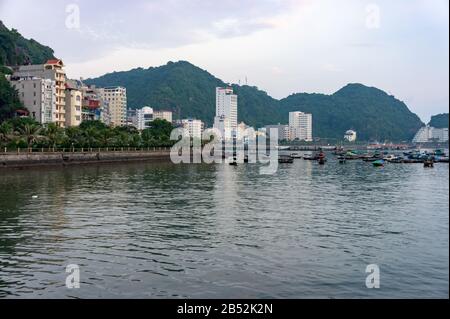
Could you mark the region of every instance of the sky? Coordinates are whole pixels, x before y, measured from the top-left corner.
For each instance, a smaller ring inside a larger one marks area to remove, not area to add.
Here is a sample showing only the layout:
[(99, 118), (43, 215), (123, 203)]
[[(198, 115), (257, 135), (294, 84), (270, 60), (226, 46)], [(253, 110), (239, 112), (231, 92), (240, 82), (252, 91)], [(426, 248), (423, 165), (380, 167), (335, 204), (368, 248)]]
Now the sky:
[(433, 114), (448, 112), (449, 106), (449, 0), (443, 0), (233, 0), (121, 0), (0, 0), (0, 18), (7, 27), (16, 29), (27, 38), (32, 38), (54, 49), (56, 56), (63, 59), (68, 76), (72, 78), (87, 78), (99, 76), (109, 72), (163, 65), (170, 61), (186, 60), (206, 70), (226, 82), (256, 86), (277, 99), (299, 92), (332, 94), (348, 83), (359, 83), (380, 88), (404, 102), (427, 123)]

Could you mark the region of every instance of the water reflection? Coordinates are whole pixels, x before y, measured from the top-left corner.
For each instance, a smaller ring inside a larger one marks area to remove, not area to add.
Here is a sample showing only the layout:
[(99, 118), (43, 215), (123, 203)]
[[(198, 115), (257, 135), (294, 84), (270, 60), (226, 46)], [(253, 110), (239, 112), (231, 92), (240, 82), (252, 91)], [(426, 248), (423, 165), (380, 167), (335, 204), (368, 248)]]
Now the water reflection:
[[(448, 165), (440, 164), (428, 171), (420, 165), (389, 165), (382, 169), (376, 169), (364, 162), (350, 162), (344, 165), (331, 161), (322, 167), (311, 161), (297, 160), (292, 164), (282, 164), (275, 175), (259, 175), (259, 165), (175, 165), (168, 163), (152, 163), (36, 169), (0, 172), (0, 296), (19, 297), (143, 298), (150, 297), (290, 297), (448, 297)], [(365, 266), (371, 263), (379, 264), (382, 273), (381, 290), (365, 289)], [(70, 263), (81, 265), (81, 288), (76, 290), (65, 289), (65, 266)]]

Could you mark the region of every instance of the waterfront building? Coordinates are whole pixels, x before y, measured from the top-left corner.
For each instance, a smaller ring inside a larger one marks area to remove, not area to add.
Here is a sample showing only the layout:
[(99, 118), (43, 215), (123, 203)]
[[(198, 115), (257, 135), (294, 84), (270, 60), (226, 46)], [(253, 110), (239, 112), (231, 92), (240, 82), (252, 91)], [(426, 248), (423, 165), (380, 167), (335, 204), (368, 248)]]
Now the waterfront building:
[(143, 130), (149, 128), (150, 128), (150, 123), (153, 121), (154, 117), (154, 113), (153, 108), (149, 107), (150, 106), (146, 106), (138, 110), (136, 108), (135, 113), (132, 117), (133, 126), (134, 126), (139, 130)]
[(312, 135), (312, 114), (305, 113), (299, 111), (295, 112), (289, 112), (289, 140), (298, 140), (311, 142), (313, 140)]
[(173, 119), (172, 112), (167, 110), (155, 110), (153, 113), (153, 118), (156, 119), (161, 119), (165, 120), (170, 123), (172, 123)]
[(414, 137), (412, 142), (415, 143), (439, 142), (443, 143), (448, 142), (448, 128), (435, 128), (427, 125), (419, 129), (419, 130)]
[(81, 89), (82, 93), (82, 122), (95, 120), (100, 121), (107, 125), (110, 125), (109, 106), (109, 102), (104, 100), (103, 99), (100, 90), (93, 87), (82, 85)]
[(222, 135), (222, 138), (229, 139), (237, 135), (237, 117), (238, 97), (233, 93), (233, 89), (228, 87), (229, 88), (216, 87), (216, 115), (214, 119), (214, 128), (219, 130)]
[(344, 136), (344, 139), (350, 142), (355, 142), (357, 138), (357, 134), (356, 131), (352, 130), (348, 130), (348, 132), (347, 130)]
[(107, 102), (109, 106), (110, 120), (112, 126), (121, 126), (126, 125), (127, 117), (127, 95), (126, 88), (118, 86), (114, 87), (99, 88), (97, 91), (102, 99)]
[(274, 129), (278, 130), (278, 139), (279, 141), (284, 140), (289, 140), (289, 135), (290, 137), (289, 130), (289, 126), (287, 125), (277, 124), (279, 125), (268, 125), (265, 127), (265, 131), (266, 131), (268, 136), (270, 136), (270, 129)]
[(55, 97), (56, 103), (54, 121), (60, 127), (65, 127), (66, 120), (65, 117), (66, 112), (65, 105), (65, 88), (66, 76), (62, 60), (56, 59), (50, 59), (46, 63), (38, 65), (24, 65), (13, 67), (13, 77), (17, 77), (21, 78), (26, 77), (33, 77), (55, 81)]
[(66, 86), (65, 95), (65, 105), (66, 111), (65, 118), (66, 120), (65, 125), (66, 127), (79, 126), (82, 121), (82, 91), (78, 87), (76, 83), (68, 80), (65, 85)]
[(20, 100), (29, 112), (29, 116), (36, 120), (38, 122), (42, 124), (52, 123), (57, 121), (56, 102), (56, 82), (52, 80), (39, 78), (31, 76), (23, 77), (12, 76), (8, 78), (11, 84), (17, 91)]
[(201, 120), (191, 119), (184, 119), (180, 121), (184, 129), (188, 130), (189, 134), (191, 138), (196, 138), (201, 139), (204, 126), (203, 122)]

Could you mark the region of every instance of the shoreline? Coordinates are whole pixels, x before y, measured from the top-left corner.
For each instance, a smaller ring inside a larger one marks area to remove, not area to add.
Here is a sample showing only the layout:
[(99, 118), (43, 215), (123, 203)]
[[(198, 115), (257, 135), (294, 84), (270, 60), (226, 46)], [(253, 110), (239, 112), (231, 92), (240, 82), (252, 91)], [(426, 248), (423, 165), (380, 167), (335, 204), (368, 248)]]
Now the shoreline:
[(170, 149), (162, 149), (164, 150), (140, 151), (125, 151), (107, 152), (103, 151), (95, 152), (60, 152), (42, 153), (38, 152), (16, 153), (0, 153), (0, 170), (5, 169), (19, 169), (31, 167), (55, 167), (59, 166), (63, 167), (68, 166), (98, 164), (121, 163), (143, 161), (162, 161), (170, 159)]

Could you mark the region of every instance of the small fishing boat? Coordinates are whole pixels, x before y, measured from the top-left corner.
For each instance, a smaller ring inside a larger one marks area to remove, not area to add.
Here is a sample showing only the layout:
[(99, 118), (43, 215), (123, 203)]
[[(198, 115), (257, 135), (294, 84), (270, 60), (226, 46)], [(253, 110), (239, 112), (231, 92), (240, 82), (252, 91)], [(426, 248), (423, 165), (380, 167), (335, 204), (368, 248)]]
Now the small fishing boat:
[(296, 159), (300, 159), (303, 157), (298, 153), (292, 153), (291, 152), (290, 157)]
[(315, 156), (308, 154), (307, 154), (303, 156), (303, 159), (306, 160), (316, 160)]
[(287, 155), (279, 155), (278, 160), (279, 163), (293, 163), (294, 161), (294, 160), (291, 156)]
[(385, 161), (381, 159), (382, 160), (376, 160), (372, 162), (373, 166), (378, 167), (383, 167), (385, 162)]
[(438, 149), (434, 151), (434, 155), (436, 156), (445, 157), (446, 155), (446, 153), (440, 149)]
[(233, 166), (237, 166), (238, 165), (236, 156), (235, 156), (231, 158), (229, 158), (229, 165)]
[(424, 167), (434, 167), (434, 161), (432, 160), (425, 160), (423, 164), (424, 164)]
[(322, 152), (320, 152), (317, 156), (319, 165), (324, 165), (326, 161), (325, 154)]

